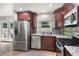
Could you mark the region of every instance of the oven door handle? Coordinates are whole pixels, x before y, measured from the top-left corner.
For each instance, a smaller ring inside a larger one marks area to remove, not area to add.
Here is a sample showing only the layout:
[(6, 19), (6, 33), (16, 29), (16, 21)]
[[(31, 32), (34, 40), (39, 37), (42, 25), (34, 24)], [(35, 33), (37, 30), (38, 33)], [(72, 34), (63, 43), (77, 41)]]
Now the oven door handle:
[(63, 48), (64, 50), (63, 46), (59, 46), (57, 42), (56, 41), (56, 45), (63, 53)]

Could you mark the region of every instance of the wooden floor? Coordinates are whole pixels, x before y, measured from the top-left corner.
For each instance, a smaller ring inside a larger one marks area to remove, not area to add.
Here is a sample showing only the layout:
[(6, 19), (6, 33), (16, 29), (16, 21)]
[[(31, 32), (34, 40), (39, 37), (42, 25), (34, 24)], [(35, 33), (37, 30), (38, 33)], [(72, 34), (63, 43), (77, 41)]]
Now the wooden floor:
[(13, 46), (12, 43), (8, 43), (0, 42), (0, 56), (56, 56), (56, 52), (45, 51), (37, 50), (29, 50), (28, 52), (18, 51), (13, 50)]

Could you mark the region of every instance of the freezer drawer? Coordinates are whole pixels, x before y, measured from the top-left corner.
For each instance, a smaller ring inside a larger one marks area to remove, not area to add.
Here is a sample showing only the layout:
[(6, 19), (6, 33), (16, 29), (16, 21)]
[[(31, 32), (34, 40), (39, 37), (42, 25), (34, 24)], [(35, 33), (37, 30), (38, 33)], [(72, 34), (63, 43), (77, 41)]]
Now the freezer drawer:
[(13, 46), (15, 50), (19, 50), (26, 51), (28, 50), (26, 42), (21, 42), (23, 41), (19, 42), (15, 42)]

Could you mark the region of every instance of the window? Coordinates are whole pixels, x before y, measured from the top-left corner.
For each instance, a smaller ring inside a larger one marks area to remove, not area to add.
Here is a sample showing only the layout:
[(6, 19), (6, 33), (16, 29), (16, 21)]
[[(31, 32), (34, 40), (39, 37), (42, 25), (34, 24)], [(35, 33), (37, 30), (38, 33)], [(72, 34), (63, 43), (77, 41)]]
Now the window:
[(44, 28), (50, 28), (50, 26), (49, 22), (41, 22), (41, 27)]
[(7, 23), (3, 23), (3, 28), (7, 28)]
[(13, 23), (10, 23), (10, 27), (13, 28)]

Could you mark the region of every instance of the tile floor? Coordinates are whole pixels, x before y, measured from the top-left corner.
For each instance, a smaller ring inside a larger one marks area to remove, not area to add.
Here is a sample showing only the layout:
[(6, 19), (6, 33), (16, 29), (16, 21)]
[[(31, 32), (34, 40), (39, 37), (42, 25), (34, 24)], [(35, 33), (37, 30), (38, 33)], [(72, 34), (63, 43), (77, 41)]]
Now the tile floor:
[(1, 42), (0, 45), (0, 56), (56, 56), (56, 52), (45, 51), (37, 50), (29, 50), (28, 52), (18, 51), (14, 51), (12, 45), (12, 43), (5, 43)]

